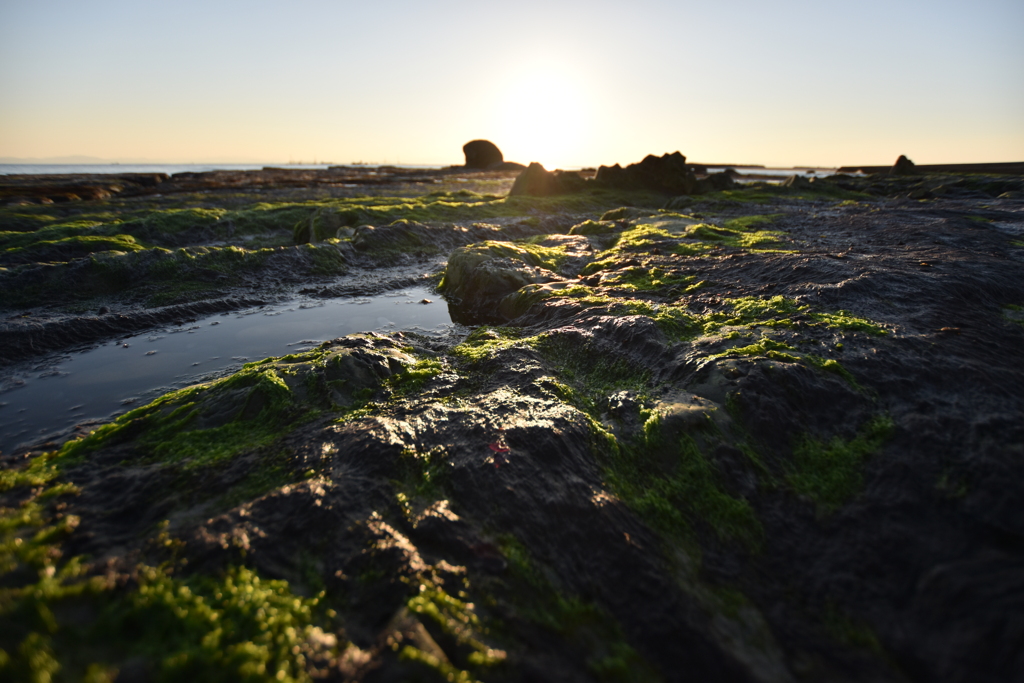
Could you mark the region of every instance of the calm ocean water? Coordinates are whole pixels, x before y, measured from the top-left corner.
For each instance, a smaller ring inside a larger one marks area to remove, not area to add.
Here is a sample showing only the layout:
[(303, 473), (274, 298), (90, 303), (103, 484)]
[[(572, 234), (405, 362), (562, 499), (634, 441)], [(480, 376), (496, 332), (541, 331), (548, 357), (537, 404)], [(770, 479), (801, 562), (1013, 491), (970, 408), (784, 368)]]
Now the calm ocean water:
[[(110, 174), (133, 173), (166, 173), (170, 175), (183, 172), (203, 172), (215, 170), (257, 170), (267, 167), (294, 169), (323, 169), (340, 164), (268, 164), (72, 164), (0, 164), (0, 175), (17, 174)], [(783, 178), (796, 174), (807, 176), (827, 176), (834, 173), (836, 169), (822, 168), (813, 169), (751, 168), (736, 168), (742, 174), (755, 174)], [(444, 165), (390, 164), (400, 168), (440, 168)], [(714, 172), (724, 170), (719, 167), (708, 167), (709, 171)], [(350, 166), (356, 168), (364, 166)]]
[[(183, 172), (203, 172), (217, 170), (257, 170), (268, 167), (292, 169), (326, 169), (331, 166), (343, 166), (343, 164), (280, 164), (266, 163), (264, 164), (0, 164), (0, 175), (19, 174), (111, 174), (134, 173), (166, 173), (170, 175)], [(390, 164), (402, 168), (437, 168), (441, 165)], [(359, 168), (364, 166), (358, 165), (351, 167)]]

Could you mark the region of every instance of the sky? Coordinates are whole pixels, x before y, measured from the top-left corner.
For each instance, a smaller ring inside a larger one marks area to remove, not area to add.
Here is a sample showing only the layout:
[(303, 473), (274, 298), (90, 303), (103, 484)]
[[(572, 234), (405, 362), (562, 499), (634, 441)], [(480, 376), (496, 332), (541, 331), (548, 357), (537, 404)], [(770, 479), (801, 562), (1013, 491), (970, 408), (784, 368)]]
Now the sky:
[(918, 163), (1024, 162), (1024, 3), (1019, 0), (779, 0), (582, 2), (553, 0), (498, 3), (459, 0), (350, 2), (346, 0), (177, 0), (171, 4), (130, 0), (0, 0), (0, 157), (39, 158), (85, 155), (111, 161), (177, 163), (318, 161), (449, 165), (463, 163), (462, 144), (476, 138), (492, 139), (510, 160), (567, 168), (639, 161), (644, 155), (680, 151), (694, 162), (825, 166), (890, 164), (902, 153)]

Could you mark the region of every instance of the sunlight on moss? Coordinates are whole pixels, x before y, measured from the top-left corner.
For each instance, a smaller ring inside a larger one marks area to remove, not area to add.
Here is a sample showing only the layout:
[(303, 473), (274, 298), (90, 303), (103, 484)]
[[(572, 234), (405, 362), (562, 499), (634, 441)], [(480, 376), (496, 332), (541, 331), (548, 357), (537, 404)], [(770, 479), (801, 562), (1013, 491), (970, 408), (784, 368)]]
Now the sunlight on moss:
[(894, 423), (889, 416), (879, 416), (868, 422), (853, 440), (845, 441), (838, 437), (826, 442), (809, 435), (802, 436), (793, 447), (793, 456), (785, 479), (794, 492), (815, 502), (820, 514), (828, 514), (838, 509), (863, 488), (862, 464), (888, 440), (894, 430)]

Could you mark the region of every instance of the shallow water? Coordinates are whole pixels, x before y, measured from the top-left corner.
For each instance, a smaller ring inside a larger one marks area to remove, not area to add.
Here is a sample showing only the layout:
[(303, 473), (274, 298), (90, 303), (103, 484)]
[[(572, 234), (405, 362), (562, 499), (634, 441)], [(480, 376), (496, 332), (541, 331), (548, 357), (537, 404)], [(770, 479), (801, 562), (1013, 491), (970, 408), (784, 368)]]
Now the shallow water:
[[(72, 354), (65, 354), (7, 369), (0, 380), (0, 452), (8, 452), (66, 434), (77, 427), (82, 430), (150, 401), (168, 391), (230, 374), (244, 363), (312, 348), (322, 341), (357, 332), (402, 330), (442, 336), (457, 327), (450, 320), (447, 304), (427, 288), (414, 287), (369, 297), (305, 301), (217, 315), (178, 327), (161, 328)], [(427, 305), (419, 302), (425, 298), (433, 301)]]

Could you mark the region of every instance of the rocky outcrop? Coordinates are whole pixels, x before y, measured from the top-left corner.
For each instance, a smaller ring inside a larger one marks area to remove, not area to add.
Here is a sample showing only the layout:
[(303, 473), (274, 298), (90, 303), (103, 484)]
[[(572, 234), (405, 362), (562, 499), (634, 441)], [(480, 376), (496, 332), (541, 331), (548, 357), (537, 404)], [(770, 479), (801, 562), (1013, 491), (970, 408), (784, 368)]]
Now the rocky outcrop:
[(917, 171), (914, 163), (904, 155), (900, 155), (890, 170), (890, 175), (914, 175)]
[(813, 186), (812, 180), (814, 180), (798, 174), (794, 174), (781, 183), (782, 187), (793, 189), (811, 189)]
[(474, 140), (467, 143), (463, 146), (463, 150), (465, 157), (465, 167), (473, 169), (479, 169), (484, 170), (502, 164), (504, 160), (503, 155), (499, 148), (493, 143), (487, 140)]
[(736, 183), (734, 179), (737, 174), (729, 169), (718, 173), (712, 173), (697, 181), (693, 191), (695, 193), (703, 193), (726, 190), (735, 187)]
[[(520, 297), (504, 301), (507, 297), (523, 290), (531, 303), (554, 289), (546, 286), (538, 290), (529, 286), (555, 284), (557, 289), (564, 285), (567, 277), (576, 274), (592, 257), (593, 251), (587, 237), (572, 235), (551, 235), (547, 239), (522, 242), (508, 242), (490, 241), (461, 248), (451, 254), (440, 289), (448, 300), (452, 319), (467, 324), (477, 324), (481, 322), (504, 323), (516, 317), (525, 310)], [(543, 289), (544, 295), (536, 296)]]
[(550, 196), (568, 194), (584, 190), (587, 186), (587, 182), (577, 172), (573, 172), (560, 170), (548, 171), (539, 163), (533, 161), (516, 179), (509, 193), (510, 196)]
[(686, 158), (679, 151), (659, 157), (650, 154), (640, 162), (623, 167), (617, 165), (599, 167), (595, 180), (597, 184), (617, 189), (638, 190), (648, 190), (670, 194), (691, 194), (696, 188), (696, 176), (686, 164)]

